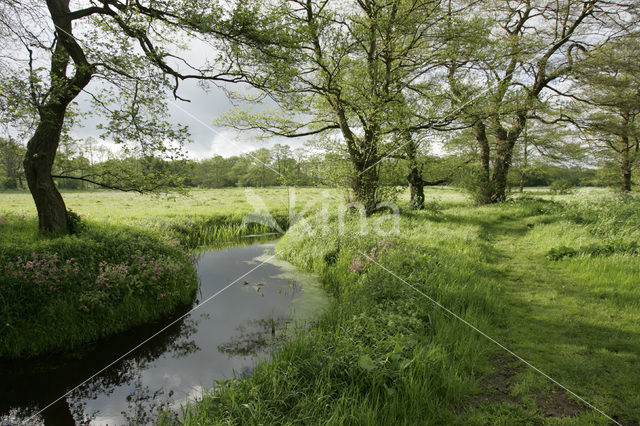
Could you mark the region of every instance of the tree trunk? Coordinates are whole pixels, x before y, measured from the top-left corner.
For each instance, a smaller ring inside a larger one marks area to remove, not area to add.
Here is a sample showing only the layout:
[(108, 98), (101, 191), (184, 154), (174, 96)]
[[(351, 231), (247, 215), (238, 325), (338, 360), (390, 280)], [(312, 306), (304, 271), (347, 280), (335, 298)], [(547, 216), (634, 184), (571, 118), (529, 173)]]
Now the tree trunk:
[[(56, 38), (54, 50), (51, 55), (51, 67), (49, 71), (50, 88), (46, 103), (38, 108), (40, 120), (34, 134), (27, 144), (27, 151), (23, 163), (26, 180), (38, 211), (39, 227), (41, 231), (68, 233), (66, 206), (51, 176), (52, 167), (59, 144), (67, 107), (90, 81), (94, 71), (94, 66), (88, 62), (83, 50), (72, 34), (72, 20), (69, 8), (69, 0), (46, 0), (53, 24), (56, 28)], [(72, 77), (67, 76), (67, 71), (72, 59), (75, 72)]]
[(409, 141), (406, 145), (407, 158), (410, 170), (407, 179), (410, 191), (410, 208), (419, 210), (424, 208), (424, 182), (422, 172), (422, 168), (417, 158), (416, 151), (417, 151), (415, 143), (413, 141)]
[(506, 200), (507, 180), (511, 159), (512, 152), (507, 141), (499, 141), (498, 144), (494, 166), (492, 181), (493, 181), (493, 192), (490, 198), (491, 202), (502, 202)]
[(66, 212), (66, 206), (51, 176), (52, 168), (59, 142), (64, 119), (65, 107), (59, 106), (55, 108), (49, 108), (43, 112), (40, 122), (34, 134), (27, 144), (27, 150), (23, 164), (27, 183), (34, 200), (37, 209), (39, 221), (39, 227), (40, 231), (57, 232), (68, 232)]
[(511, 133), (500, 129), (496, 129), (496, 152), (492, 180), (493, 192), (490, 198), (491, 202), (504, 202), (506, 199), (508, 174), (511, 164), (514, 146), (521, 132), (523, 125), (516, 129), (512, 129)]
[(624, 151), (622, 155), (623, 155), (621, 163), (621, 178), (622, 176), (621, 185), (621, 192), (631, 192), (631, 185), (632, 167), (631, 162), (629, 158), (628, 151)]
[(366, 214), (368, 215), (376, 211), (377, 203), (377, 194), (379, 179), (377, 168), (372, 162), (361, 163), (359, 167), (356, 164), (356, 174), (352, 180), (352, 187), (355, 196), (355, 200), (363, 205)]
[(352, 188), (354, 192), (356, 201), (362, 204), (367, 215), (374, 213), (377, 207), (378, 197), (379, 175), (377, 165), (378, 161), (377, 152), (377, 143), (371, 140), (367, 140), (363, 145), (367, 148), (366, 151), (353, 152), (352, 159), (355, 170), (355, 175), (352, 180)]
[(424, 208), (424, 202), (425, 198), (424, 191), (424, 182), (422, 176), (422, 171), (417, 168), (412, 168), (407, 178), (409, 184), (410, 192), (410, 207), (413, 209), (420, 210)]
[(493, 193), (493, 186), (490, 177), (490, 147), (486, 132), (486, 126), (481, 120), (475, 123), (473, 128), (476, 140), (478, 142), (480, 149), (480, 163), (481, 167), (479, 180), (477, 183), (478, 187), (475, 188), (476, 194), (476, 200), (478, 204), (487, 204), (492, 202), (491, 197)]

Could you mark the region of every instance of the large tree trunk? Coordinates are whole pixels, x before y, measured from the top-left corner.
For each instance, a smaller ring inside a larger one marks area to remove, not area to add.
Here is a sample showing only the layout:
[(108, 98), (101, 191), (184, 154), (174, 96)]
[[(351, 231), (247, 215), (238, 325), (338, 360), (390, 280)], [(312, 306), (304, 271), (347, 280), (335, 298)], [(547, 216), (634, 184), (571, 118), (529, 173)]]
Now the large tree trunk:
[(27, 152), (23, 163), (26, 179), (37, 209), (39, 221), (39, 227), (40, 231), (57, 232), (67, 232), (68, 230), (65, 204), (51, 176), (52, 168), (59, 142), (64, 119), (65, 108), (58, 105), (57, 108), (48, 108), (43, 113), (39, 124), (34, 134), (27, 144)]
[(377, 167), (372, 163), (366, 162), (356, 164), (356, 173), (352, 180), (352, 189), (353, 189), (356, 201), (362, 204), (367, 215), (368, 215), (376, 211), (377, 203), (377, 194), (379, 179)]
[(476, 200), (478, 204), (487, 204), (492, 202), (493, 187), (490, 175), (490, 148), (485, 125), (482, 121), (477, 121), (474, 125), (474, 134), (480, 148), (480, 163), (481, 167), (479, 180), (477, 183), (478, 187), (476, 189)]
[[(346, 140), (351, 162), (354, 167), (354, 174), (351, 179), (351, 185), (356, 201), (362, 204), (367, 215), (376, 211), (378, 200), (379, 176), (377, 164), (378, 165), (379, 160), (377, 148), (378, 143), (373, 132), (367, 131), (363, 140), (357, 140), (350, 130), (347, 125), (342, 125), (342, 130)], [(342, 111), (340, 111), (341, 122), (346, 123)]]
[(502, 202), (506, 200), (507, 180), (509, 170), (511, 163), (513, 144), (510, 140), (498, 140), (496, 152), (496, 157), (494, 163), (494, 167), (492, 179), (493, 183), (493, 193), (490, 198), (492, 202)]
[(513, 152), (516, 142), (523, 130), (526, 123), (526, 117), (519, 115), (518, 123), (508, 131), (498, 125), (494, 130), (496, 141), (496, 154), (495, 156), (492, 180), (493, 192), (491, 196), (491, 202), (502, 202), (506, 200), (507, 184), (508, 175), (512, 160)]
[(424, 191), (424, 182), (422, 176), (422, 172), (421, 168), (416, 167), (412, 167), (410, 172), (407, 178), (409, 184), (410, 192), (410, 207), (419, 210), (424, 208), (424, 202), (425, 198)]
[[(56, 40), (54, 50), (51, 55), (51, 67), (49, 71), (50, 88), (46, 103), (38, 107), (40, 121), (34, 134), (27, 144), (27, 150), (23, 164), (27, 183), (33, 197), (38, 213), (40, 230), (52, 232), (68, 232), (66, 206), (50, 175), (59, 143), (67, 107), (91, 80), (95, 68), (88, 61), (81, 47), (72, 35), (72, 20), (69, 8), (69, 0), (47, 0), (47, 6), (56, 29)], [(71, 78), (67, 74), (67, 70), (72, 60), (75, 72)]]

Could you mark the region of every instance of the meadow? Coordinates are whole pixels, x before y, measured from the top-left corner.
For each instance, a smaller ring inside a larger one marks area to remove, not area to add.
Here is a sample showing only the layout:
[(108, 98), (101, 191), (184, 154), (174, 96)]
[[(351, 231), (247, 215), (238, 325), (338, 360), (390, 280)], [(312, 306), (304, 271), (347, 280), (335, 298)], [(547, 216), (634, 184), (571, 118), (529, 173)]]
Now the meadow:
[[(250, 376), (218, 383), (200, 400), (187, 404), (181, 413), (166, 413), (163, 423), (208, 424), (594, 424), (640, 424), (640, 249), (640, 196), (622, 196), (603, 189), (581, 189), (565, 195), (554, 195), (542, 188), (515, 195), (504, 204), (475, 207), (465, 194), (453, 188), (432, 188), (427, 191), (427, 208), (422, 211), (401, 210), (398, 233), (361, 232), (360, 216), (352, 215), (342, 225), (331, 209), (329, 215), (306, 210), (307, 221), (293, 225), (277, 244), (277, 254), (300, 268), (317, 273), (333, 300), (330, 308), (311, 331), (302, 331)], [(196, 190), (189, 196), (152, 197), (108, 192), (64, 193), (68, 206), (96, 226), (125, 226), (151, 233), (161, 240), (178, 240), (185, 248), (267, 229), (242, 229), (241, 216), (256, 209), (242, 189)], [(35, 231), (33, 207), (26, 194), (0, 194), (0, 215), (8, 221), (0, 227), (0, 242)], [(286, 220), (289, 194), (285, 188), (254, 190), (277, 220)], [(297, 210), (325, 195), (333, 205), (344, 200), (340, 190), (296, 189)], [(564, 386), (560, 387), (495, 343), (500, 343)], [(366, 220), (370, 231), (384, 217), (375, 215)], [(215, 230), (218, 225), (228, 226), (223, 234)], [(404, 193), (398, 203), (402, 208), (407, 201)], [(16, 234), (16, 225), (26, 229)]]
[[(623, 197), (602, 189), (583, 189), (567, 195), (554, 195), (541, 189), (518, 195), (506, 204), (474, 207), (462, 193), (451, 189), (431, 189), (425, 211), (402, 211), (399, 234), (384, 236), (362, 232), (357, 216), (340, 232), (338, 221), (315, 217), (316, 226), (296, 225), (279, 241), (277, 254), (304, 269), (316, 272), (335, 299), (331, 309), (311, 332), (302, 333), (249, 377), (217, 385), (205, 398), (186, 407), (180, 415), (185, 424), (558, 424), (637, 424), (640, 420), (640, 298), (640, 260), (637, 242), (640, 236), (640, 200), (637, 196)], [(497, 341), (564, 386), (559, 386), (497, 345)], [(496, 340), (491, 341), (468, 324)]]

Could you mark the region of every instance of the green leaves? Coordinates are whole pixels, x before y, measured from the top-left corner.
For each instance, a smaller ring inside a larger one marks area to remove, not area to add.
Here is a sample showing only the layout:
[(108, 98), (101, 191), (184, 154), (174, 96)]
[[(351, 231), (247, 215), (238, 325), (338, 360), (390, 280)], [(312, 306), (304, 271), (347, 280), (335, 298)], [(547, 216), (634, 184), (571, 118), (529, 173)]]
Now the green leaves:
[(375, 366), (372, 359), (367, 355), (361, 355), (358, 360), (358, 364), (360, 367), (368, 372), (370, 372), (375, 369)]

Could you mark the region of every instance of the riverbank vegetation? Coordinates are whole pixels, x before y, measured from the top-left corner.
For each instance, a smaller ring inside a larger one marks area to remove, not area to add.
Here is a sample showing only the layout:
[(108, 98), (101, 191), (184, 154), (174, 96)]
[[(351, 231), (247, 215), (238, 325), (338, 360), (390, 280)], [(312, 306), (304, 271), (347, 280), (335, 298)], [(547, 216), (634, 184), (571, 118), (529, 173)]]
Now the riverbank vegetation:
[[(251, 211), (243, 190), (196, 194), (192, 196), (148, 197), (111, 191), (87, 192), (74, 192), (67, 194), (72, 209), (77, 209), (81, 216), (72, 215), (77, 233), (67, 236), (40, 235), (32, 199), (27, 193), (0, 194), (2, 201), (0, 209), (0, 274), (2, 285), (0, 289), (0, 315), (3, 330), (0, 340), (0, 356), (9, 357), (31, 356), (46, 352), (72, 350), (83, 344), (166, 315), (177, 307), (191, 302), (197, 286), (196, 274), (187, 250), (205, 244), (228, 244), (239, 241), (244, 235), (275, 231), (259, 223), (242, 224), (242, 217)], [(269, 205), (275, 207), (274, 218), (286, 229), (288, 217), (286, 206), (279, 204), (289, 191), (274, 190), (272, 194), (266, 193)]]
[[(0, 315), (3, 331), (0, 338), (0, 357), (22, 357), (57, 351), (70, 351), (81, 345), (163, 316), (180, 306), (190, 303), (197, 286), (196, 274), (188, 250), (207, 245), (230, 245), (247, 241), (246, 236), (273, 232), (275, 238), (287, 229), (290, 218), (289, 209), (300, 211), (321, 199), (335, 202), (339, 195), (336, 191), (309, 189), (298, 191), (297, 209), (291, 189), (274, 188), (263, 190), (258, 194), (239, 189), (208, 191), (196, 191), (190, 195), (144, 196), (113, 191), (65, 192), (70, 207), (77, 212), (70, 215), (75, 233), (67, 236), (43, 235), (39, 233), (32, 199), (29, 194), (16, 192), (0, 194)], [(249, 203), (258, 199), (265, 210), (259, 213), (271, 213), (271, 222), (256, 217), (247, 221), (245, 215), (254, 213), (255, 206)]]
[(23, 357), (59, 351), (71, 351), (84, 344), (166, 315), (178, 307), (190, 303), (197, 288), (197, 279), (190, 255), (176, 242), (172, 243), (153, 233), (124, 226), (104, 226), (76, 221), (76, 232), (72, 235), (57, 237), (39, 235), (36, 220), (9, 215), (3, 217), (4, 222), (0, 227), (0, 314), (2, 331), (0, 339), (0, 357)]
[[(30, 2), (0, 1), (0, 38), (6, 48), (0, 61), (0, 186), (14, 192), (0, 197), (0, 355), (15, 357), (68, 349), (159, 316), (190, 300), (197, 285), (188, 250), (207, 245), (236, 244), (255, 234), (285, 235), (277, 249), (281, 257), (319, 274), (336, 301), (317, 327), (293, 340), (250, 377), (223, 383), (183, 412), (186, 423), (433, 423), (608, 422), (638, 423), (638, 302), (638, 167), (640, 163), (640, 66), (640, 34), (638, 0), (404, 1), (164, 1)], [(573, 392), (555, 386), (500, 351), (469, 324), (486, 331), (605, 412), (589, 409)], [(296, 140), (298, 145), (229, 149), (221, 127), (249, 136)], [(59, 191), (63, 189), (112, 189), (155, 196), (139, 196)], [(397, 213), (399, 231), (382, 235), (375, 229), (396, 229), (384, 209)], [(346, 208), (334, 209), (339, 200), (361, 213), (344, 222)], [(617, 186), (621, 195), (574, 186)], [(197, 112), (184, 111), (179, 103), (193, 96)], [(192, 137), (195, 121), (212, 131)], [(189, 154), (184, 149), (193, 138), (200, 145)], [(315, 186), (301, 191), (266, 187)], [(204, 152), (224, 155), (193, 160)], [(429, 189), (445, 183), (457, 189)]]
[[(185, 424), (321, 423), (388, 424), (401, 420), (407, 424), (473, 424), (534, 422), (560, 424), (609, 424), (608, 419), (515, 358), (465, 324), (461, 318), (486, 333), (622, 424), (640, 422), (640, 389), (635, 379), (640, 373), (638, 278), (640, 271), (637, 248), (640, 199), (584, 190), (573, 195), (524, 197), (503, 204), (474, 208), (469, 201), (441, 198), (436, 209), (404, 212), (399, 235), (360, 234), (360, 222), (354, 219), (341, 234), (334, 219), (326, 229), (323, 218), (316, 218), (310, 235), (306, 226), (294, 226), (276, 247), (279, 255), (300, 267), (317, 272), (335, 301), (315, 329), (301, 334), (246, 378), (220, 382), (200, 401), (187, 405), (181, 414)], [(576, 250), (574, 255), (557, 258), (552, 254), (567, 249)], [(624, 250), (584, 250), (584, 247), (628, 247)], [(453, 312), (458, 319), (434, 304), (434, 300)]]

